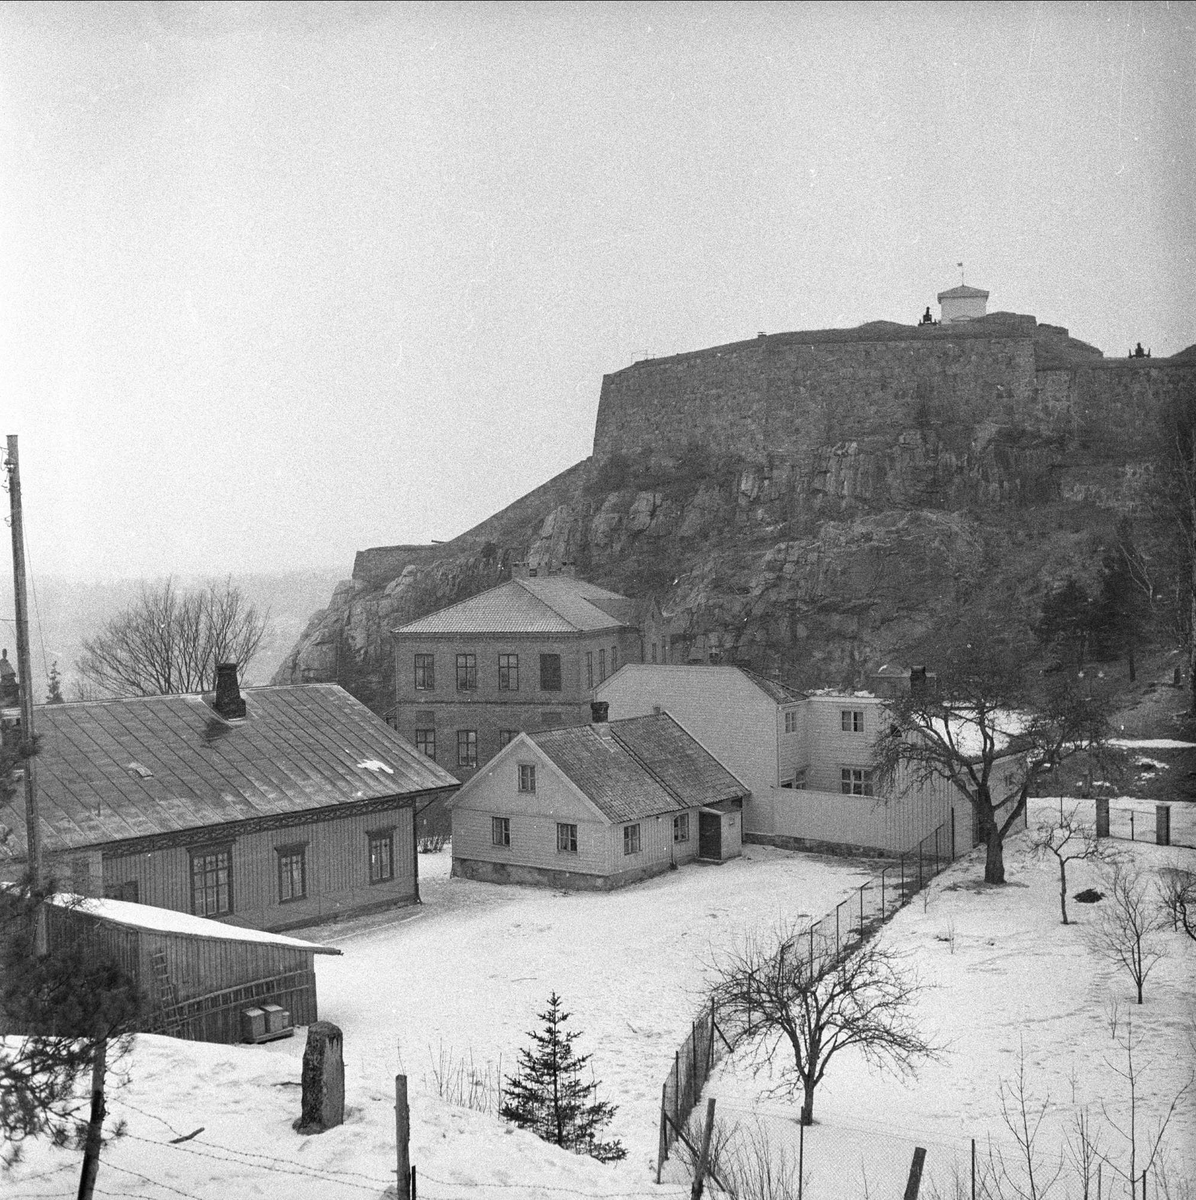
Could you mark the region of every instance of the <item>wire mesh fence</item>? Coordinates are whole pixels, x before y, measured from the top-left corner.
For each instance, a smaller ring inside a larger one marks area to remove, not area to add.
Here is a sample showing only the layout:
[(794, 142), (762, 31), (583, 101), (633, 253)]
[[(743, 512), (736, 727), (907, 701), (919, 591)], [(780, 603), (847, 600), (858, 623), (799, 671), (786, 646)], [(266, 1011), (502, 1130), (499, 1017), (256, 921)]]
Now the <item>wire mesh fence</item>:
[[(834, 956), (850, 953), (952, 861), (953, 835), (948, 821), (855, 889), (854, 893), (806, 930), (799, 940), (807, 940), (810, 961), (833, 952)], [(685, 1126), (714, 1067), (731, 1045), (719, 1026), (717, 1009), (712, 1001), (691, 1024), (691, 1031), (675, 1053), (673, 1065), (662, 1086), (657, 1171), (658, 1180), (672, 1148), (684, 1134)]]

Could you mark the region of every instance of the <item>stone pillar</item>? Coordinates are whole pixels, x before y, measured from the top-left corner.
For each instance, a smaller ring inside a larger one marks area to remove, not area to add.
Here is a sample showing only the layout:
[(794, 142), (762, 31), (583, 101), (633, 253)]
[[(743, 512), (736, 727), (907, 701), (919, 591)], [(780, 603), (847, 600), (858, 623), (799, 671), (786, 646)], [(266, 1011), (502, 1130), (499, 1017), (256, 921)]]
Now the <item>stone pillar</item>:
[(1170, 846), (1170, 806), (1166, 804), (1156, 804), (1156, 841), (1159, 846)]
[(1110, 829), (1109, 799), (1105, 797), (1099, 797), (1095, 799), (1096, 815), (1096, 837), (1101, 838), (1108, 838)]
[(329, 1022), (317, 1021), (309, 1026), (302, 1068), (302, 1112), (293, 1127), (301, 1134), (321, 1133), (342, 1123), (344, 1119), (344, 1087), (343, 1034), (339, 1027)]

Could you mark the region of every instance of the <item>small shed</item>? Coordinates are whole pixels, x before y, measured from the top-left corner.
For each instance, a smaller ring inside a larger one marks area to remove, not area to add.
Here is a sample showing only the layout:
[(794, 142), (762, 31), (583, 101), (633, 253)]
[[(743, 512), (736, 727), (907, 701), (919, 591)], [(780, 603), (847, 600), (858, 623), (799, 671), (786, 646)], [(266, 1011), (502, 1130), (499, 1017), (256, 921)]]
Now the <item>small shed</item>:
[[(148, 1004), (141, 1032), (163, 1033), (191, 1040), (230, 1043), (282, 1035), (318, 1019), (314, 955), (342, 953), (338, 949), (275, 933), (237, 927), (171, 910), (126, 901), (58, 895), (51, 899), (47, 925), (50, 944), (74, 943), (114, 958), (139, 986)], [(266, 1010), (270, 1005), (270, 1028), (257, 1037), (247, 1036), (246, 1010)]]

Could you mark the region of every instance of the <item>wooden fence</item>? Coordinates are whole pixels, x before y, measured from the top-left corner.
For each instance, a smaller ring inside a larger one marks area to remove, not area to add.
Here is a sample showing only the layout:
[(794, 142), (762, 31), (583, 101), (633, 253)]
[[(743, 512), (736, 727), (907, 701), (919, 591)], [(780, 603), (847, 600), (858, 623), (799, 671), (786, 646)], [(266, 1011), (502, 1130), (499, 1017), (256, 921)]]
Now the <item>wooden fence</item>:
[[(808, 938), (812, 959), (817, 944), (829, 951), (832, 944), (836, 955), (849, 953), (907, 902), (952, 861), (953, 838), (950, 822), (945, 822), (895, 862), (886, 866), (801, 935)], [(678, 1139), (690, 1142), (684, 1128), (715, 1065), (732, 1046), (720, 1028), (713, 1000), (691, 1023), (691, 1030), (674, 1054), (674, 1063), (662, 1086), (659, 1128), (657, 1182), (670, 1151)], [(697, 1147), (689, 1147), (697, 1155)]]

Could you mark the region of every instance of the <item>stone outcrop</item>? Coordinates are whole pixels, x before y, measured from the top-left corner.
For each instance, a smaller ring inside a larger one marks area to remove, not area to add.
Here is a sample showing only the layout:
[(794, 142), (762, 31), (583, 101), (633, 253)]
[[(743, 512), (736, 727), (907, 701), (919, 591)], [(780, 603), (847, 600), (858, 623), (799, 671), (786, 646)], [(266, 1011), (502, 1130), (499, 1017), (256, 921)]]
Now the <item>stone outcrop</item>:
[(362, 677), (383, 693), (391, 671), (387, 630), (500, 582), (519, 559), (548, 570), (571, 562), (583, 576), (630, 595), (657, 594), (669, 622), (674, 660), (718, 658), (782, 670), (796, 682), (852, 682), (970, 606), (1033, 612), (1045, 591), (1067, 575), (1088, 571), (1121, 516), (1140, 516), (1142, 490), (1150, 477), (1156, 411), (1175, 394), (1196, 395), (1196, 358), (1106, 360), (1095, 349), (1029, 317), (998, 313), (963, 326), (914, 328), (877, 322), (861, 328), (778, 335), (635, 365), (604, 379), (592, 456), (443, 546), (383, 547), (359, 553), (352, 580), (341, 583), (276, 675), (276, 682)]

